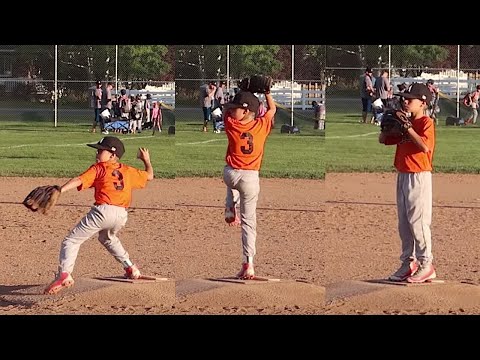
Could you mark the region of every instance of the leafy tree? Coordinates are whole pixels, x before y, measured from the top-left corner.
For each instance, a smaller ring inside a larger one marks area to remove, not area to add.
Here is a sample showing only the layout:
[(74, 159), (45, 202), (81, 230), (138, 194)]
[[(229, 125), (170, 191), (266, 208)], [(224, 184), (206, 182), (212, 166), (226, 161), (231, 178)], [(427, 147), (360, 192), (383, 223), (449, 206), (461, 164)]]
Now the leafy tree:
[[(115, 80), (115, 61), (116, 54), (114, 45), (60, 45), (58, 49), (58, 80), (94, 81), (98, 79), (107, 80)], [(169, 63), (164, 59), (170, 48), (164, 45), (121, 45), (118, 49), (118, 75), (123, 80), (159, 81), (168, 76), (172, 77), (173, 65), (172, 58)], [(45, 80), (53, 80), (55, 75), (54, 71), (55, 49), (53, 45), (36, 45), (32, 46), (17, 46), (18, 61), (16, 68), (20, 76), (40, 77)]]
[(164, 45), (123, 45), (119, 47), (118, 72), (120, 79), (143, 81), (162, 81), (166, 76), (172, 72), (173, 64), (166, 62), (164, 59), (168, 51), (168, 47)]
[(184, 45), (180, 46), (176, 46), (176, 55), (175, 78), (178, 79), (199, 79), (202, 83), (208, 80), (221, 79), (226, 78), (227, 68), (226, 61), (226, 45)]
[(449, 58), (449, 52), (446, 47), (438, 45), (393, 45), (391, 50), (392, 54), (392, 67), (404, 69), (406, 70), (401, 72), (401, 76), (418, 76), (427, 68), (434, 68)]
[(283, 64), (276, 57), (281, 47), (277, 45), (235, 45), (230, 47), (230, 55), (231, 63), (230, 67), (231, 71), (231, 77), (239, 79), (254, 74), (267, 74), (275, 77), (282, 70)]

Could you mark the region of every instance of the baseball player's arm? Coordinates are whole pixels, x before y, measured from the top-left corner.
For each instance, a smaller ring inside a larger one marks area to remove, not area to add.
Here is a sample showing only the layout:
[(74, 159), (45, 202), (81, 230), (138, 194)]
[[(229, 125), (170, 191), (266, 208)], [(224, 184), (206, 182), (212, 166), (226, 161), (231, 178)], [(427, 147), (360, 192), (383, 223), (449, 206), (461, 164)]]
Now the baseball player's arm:
[(268, 109), (266, 113), (271, 113), (272, 119), (276, 111), (276, 105), (270, 92), (266, 92), (265, 94), (265, 98), (267, 103), (267, 107)]
[(145, 148), (139, 148), (137, 155), (137, 158), (144, 162), (145, 168), (145, 170), (148, 174), (147, 180), (149, 181), (153, 179), (154, 177), (153, 168), (151, 164), (149, 152), (149, 150)]
[(70, 190), (79, 187), (81, 184), (82, 186), (82, 181), (80, 177), (75, 177), (66, 182), (65, 184), (61, 186), (61, 193), (63, 193)]
[(407, 133), (415, 145), (419, 148), (425, 153), (429, 152), (429, 149), (422, 139), (412, 127), (407, 130)]

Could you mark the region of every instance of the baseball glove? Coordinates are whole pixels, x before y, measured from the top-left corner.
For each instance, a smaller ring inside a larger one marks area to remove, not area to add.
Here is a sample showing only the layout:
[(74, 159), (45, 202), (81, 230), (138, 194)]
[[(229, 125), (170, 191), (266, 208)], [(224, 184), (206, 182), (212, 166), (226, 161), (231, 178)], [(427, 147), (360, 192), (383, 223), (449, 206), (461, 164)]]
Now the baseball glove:
[(23, 205), (33, 212), (39, 211), (43, 214), (46, 214), (56, 203), (61, 193), (60, 186), (57, 185), (49, 186), (41, 186), (37, 187), (30, 192), (23, 201)]
[(387, 110), (383, 115), (381, 123), (381, 131), (385, 133), (386, 135), (391, 136), (403, 136), (412, 125), (409, 118), (408, 113), (401, 110)]
[(254, 75), (252, 76), (241, 80), (238, 86), (241, 90), (250, 92), (255, 93), (265, 93), (270, 92), (271, 87), (273, 82), (272, 78), (270, 76), (258, 75)]

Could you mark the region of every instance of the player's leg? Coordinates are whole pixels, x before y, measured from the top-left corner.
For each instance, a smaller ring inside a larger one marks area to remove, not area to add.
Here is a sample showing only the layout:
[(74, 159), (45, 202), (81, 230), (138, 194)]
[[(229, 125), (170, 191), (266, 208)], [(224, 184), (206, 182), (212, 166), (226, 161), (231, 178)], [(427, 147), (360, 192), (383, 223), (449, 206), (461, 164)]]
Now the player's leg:
[(418, 267), (415, 257), (415, 250), (414, 248), (415, 240), (410, 226), (408, 214), (408, 203), (407, 199), (409, 183), (409, 174), (405, 173), (397, 173), (397, 184), (396, 191), (397, 205), (398, 227), (399, 234), (401, 241), (401, 253), (400, 258), (401, 264), (397, 271), (390, 276), (389, 279), (395, 281), (404, 281), (416, 271)]
[(257, 225), (256, 216), (256, 210), (259, 192), (260, 192), (259, 175), (259, 171), (249, 170), (240, 170), (241, 174), (241, 178), (237, 185), (237, 188), (240, 192), (240, 210), (242, 241), (242, 270), (237, 276), (242, 278), (249, 279), (254, 277), (253, 259), (256, 254), (256, 229)]
[(121, 263), (125, 271), (125, 277), (136, 279), (141, 275), (139, 270), (137, 268), (131, 261), (128, 253), (123, 246), (117, 234), (126, 224), (128, 217), (127, 211), (121, 207), (106, 204), (98, 206), (104, 215), (103, 228), (99, 233), (98, 240), (119, 263)]
[(69, 233), (62, 242), (60, 251), (58, 272), (54, 281), (47, 286), (44, 293), (51, 294), (56, 293), (64, 288), (72, 286), (74, 282), (72, 277), (71, 277), (80, 247), (84, 242), (101, 230), (102, 226), (102, 215), (96, 207), (92, 207), (92, 208)]
[(436, 278), (436, 273), (433, 264), (431, 229), (432, 213), (432, 176), (431, 172), (426, 171), (422, 172), (409, 174), (411, 179), (407, 197), (407, 206), (409, 222), (411, 227), (415, 242), (415, 253), (419, 266), (418, 271), (406, 280), (410, 282), (422, 282)]
[(229, 166), (225, 166), (223, 173), (223, 180), (227, 187), (226, 191), (225, 210), (225, 221), (231, 226), (236, 226), (240, 224), (240, 220), (238, 214), (238, 208), (240, 196), (240, 192), (236, 189), (236, 185), (240, 179), (240, 175), (239, 171), (234, 169)]

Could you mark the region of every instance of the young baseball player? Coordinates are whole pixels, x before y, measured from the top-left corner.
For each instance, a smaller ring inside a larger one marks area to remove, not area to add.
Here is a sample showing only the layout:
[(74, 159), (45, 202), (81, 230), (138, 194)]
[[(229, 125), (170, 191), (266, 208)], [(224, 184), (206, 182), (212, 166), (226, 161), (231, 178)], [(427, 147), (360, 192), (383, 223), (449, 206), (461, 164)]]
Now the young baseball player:
[[(237, 225), (241, 223), (241, 233), (243, 249), (243, 261), (241, 270), (236, 277), (244, 279), (254, 279), (254, 272), (253, 259), (256, 253), (256, 207), (260, 189), (259, 178), (259, 173), (264, 153), (265, 142), (272, 128), (272, 120), (276, 112), (276, 106), (269, 92), (265, 93), (268, 111), (261, 117), (255, 118), (259, 105), (259, 100), (253, 93), (246, 91), (241, 91), (235, 95), (232, 102), (225, 104), (224, 121), (228, 142), (223, 178), (227, 188), (225, 216), (225, 221), (231, 225)], [(237, 213), (238, 203), (240, 207), (240, 219)]]
[(44, 292), (48, 294), (54, 294), (65, 288), (72, 286), (74, 281), (71, 275), (81, 244), (98, 233), (98, 239), (123, 267), (127, 278), (136, 279), (141, 275), (139, 270), (131, 261), (127, 252), (116, 235), (125, 225), (127, 221), (127, 209), (131, 203), (133, 189), (145, 188), (147, 181), (152, 180), (154, 176), (148, 149), (144, 148), (139, 148), (137, 156), (144, 164), (145, 170), (137, 169), (118, 162), (126, 150), (120, 139), (112, 136), (105, 136), (97, 144), (86, 144), (96, 149), (96, 163), (92, 165), (84, 172), (77, 177), (71, 179), (60, 188), (62, 193), (75, 188), (79, 191), (94, 187), (94, 194), (95, 202), (91, 209), (85, 216), (62, 241), (59, 259), (58, 273), (54, 281), (47, 286)]
[(398, 171), (396, 191), (399, 235), (401, 239), (402, 251), (400, 258), (402, 263), (400, 268), (388, 278), (394, 281), (407, 281), (413, 283), (421, 283), (435, 278), (436, 274), (433, 263), (431, 231), (432, 209), (432, 161), (435, 143), (434, 121), (429, 117), (425, 115), (431, 100), (431, 93), (425, 84), (413, 83), (409, 88), (400, 94), (404, 100), (404, 111), (411, 113), (410, 122), (407, 126), (406, 134), (400, 139), (387, 136), (381, 131), (378, 142), (388, 145), (397, 145), (395, 154), (394, 165)]

